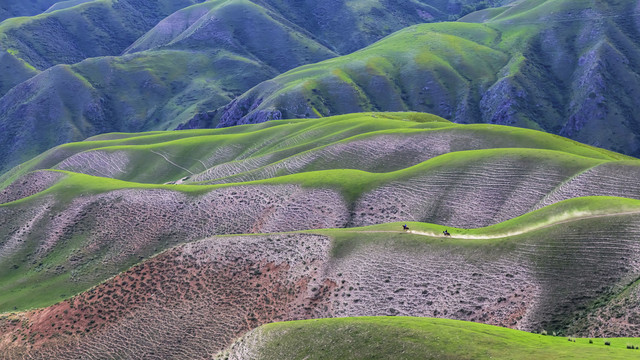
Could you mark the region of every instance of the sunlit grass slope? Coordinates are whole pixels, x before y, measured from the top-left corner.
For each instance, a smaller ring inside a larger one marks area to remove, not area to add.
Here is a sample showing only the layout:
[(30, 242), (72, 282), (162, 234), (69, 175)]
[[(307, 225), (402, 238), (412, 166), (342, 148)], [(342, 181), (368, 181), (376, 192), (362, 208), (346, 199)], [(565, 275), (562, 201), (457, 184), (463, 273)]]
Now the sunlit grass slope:
[[(295, 358), (318, 359), (480, 359), (560, 359), (628, 359), (638, 357), (637, 350), (627, 350), (627, 345), (639, 344), (640, 340), (632, 338), (592, 339), (593, 343), (589, 343), (589, 339), (579, 338), (569, 342), (565, 337), (546, 336), (481, 324), (443, 319), (392, 317), (364, 317), (358, 318), (323, 319), (277, 323), (265, 325), (250, 332), (233, 345), (230, 352), (218, 354), (218, 359), (241, 359), (249, 353), (255, 359), (291, 359)], [(605, 341), (610, 341), (610, 346), (604, 345)]]
[[(0, 184), (6, 186), (17, 177), (29, 171), (52, 168), (145, 183), (164, 183), (191, 177), (186, 183), (216, 181), (216, 176), (211, 170), (226, 164), (230, 169), (224, 173), (224, 182), (255, 180), (300, 172), (347, 168), (382, 173), (405, 169), (439, 155), (471, 150), (510, 148), (537, 149), (561, 152), (558, 156), (576, 155), (576, 163), (634, 159), (623, 155), (588, 146), (553, 135), (530, 130), (488, 125), (464, 125), (454, 124), (432, 115), (416, 113), (374, 113), (347, 115), (318, 119), (283, 120), (254, 125), (219, 129), (105, 135), (79, 142), (62, 145), (51, 150), (0, 177)], [(353, 149), (333, 160), (308, 164), (292, 172), (282, 169), (277, 173), (264, 173), (265, 168), (296, 162), (299, 157), (316, 155), (326, 157), (325, 152), (335, 148), (376, 141), (392, 149), (380, 148), (377, 154), (353, 145)], [(412, 154), (413, 159), (395, 159), (379, 164), (367, 165), (356, 160), (363, 156), (382, 156), (387, 152), (403, 152), (402, 148), (394, 149), (393, 141), (404, 140), (416, 147), (423, 155)], [(113, 163), (122, 162), (119, 170), (108, 176), (108, 169), (92, 169), (92, 163), (98, 160)], [(462, 159), (474, 155), (470, 154), (450, 155)], [(428, 146), (420, 146), (421, 141)]]

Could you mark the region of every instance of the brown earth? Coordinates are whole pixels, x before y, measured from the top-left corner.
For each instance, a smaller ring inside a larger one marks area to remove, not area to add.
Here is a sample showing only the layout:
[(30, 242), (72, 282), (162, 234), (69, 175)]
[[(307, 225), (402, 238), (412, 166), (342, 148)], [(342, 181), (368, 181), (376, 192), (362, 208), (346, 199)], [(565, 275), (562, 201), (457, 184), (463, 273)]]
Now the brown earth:
[(63, 173), (48, 171), (36, 171), (31, 173), (25, 174), (5, 188), (0, 190), (0, 204), (8, 203), (34, 195), (45, 190), (53, 185), (63, 177), (65, 177)]

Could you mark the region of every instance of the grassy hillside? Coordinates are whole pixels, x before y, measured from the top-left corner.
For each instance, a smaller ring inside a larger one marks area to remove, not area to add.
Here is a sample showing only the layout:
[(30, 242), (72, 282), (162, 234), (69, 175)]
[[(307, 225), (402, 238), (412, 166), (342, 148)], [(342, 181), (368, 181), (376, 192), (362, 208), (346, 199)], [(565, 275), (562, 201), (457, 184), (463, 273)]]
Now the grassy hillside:
[[(9, 18), (0, 23), (0, 48), (15, 57), (18, 63), (4, 68), (0, 75), (0, 96), (4, 95), (12, 88), (33, 76), (35, 70), (43, 70), (58, 64), (71, 64), (79, 62), (90, 57), (113, 55), (119, 55), (139, 37), (154, 26), (159, 21), (174, 11), (203, 0), (158, 1), (151, 4), (145, 1), (129, 0), (116, 2), (109, 0), (94, 0), (90, 1), (59, 2), (50, 11), (44, 12), (54, 3), (42, 1), (30, 2), (22, 1), (10, 7), (15, 11), (23, 7), (35, 7), (48, 4), (32, 16)], [(32, 72), (24, 72), (25, 65)], [(22, 98), (21, 103), (29, 100)]]
[(458, 23), (424, 24), (405, 29), (362, 50), (346, 56), (295, 69), (259, 85), (231, 103), (210, 122), (210, 126), (225, 126), (285, 118), (325, 116), (357, 111), (386, 110), (409, 110), (430, 112), (457, 123), (483, 122), (532, 128), (563, 135), (590, 144), (629, 154), (638, 154), (638, 118), (634, 109), (633, 94), (639, 90), (640, 76), (637, 71), (639, 37), (636, 25), (636, 4), (632, 2), (577, 1), (573, 0), (551, 1), (526, 0), (517, 2), (508, 7), (483, 11), (463, 18)]
[[(385, 359), (389, 358), (404, 359), (477, 359), (483, 358), (502, 359), (532, 359), (551, 358), (574, 359), (628, 359), (637, 355), (635, 350), (629, 350), (625, 346), (638, 343), (639, 339), (595, 339), (591, 345), (588, 339), (579, 338), (572, 342), (563, 337), (544, 336), (502, 328), (473, 323), (441, 319), (389, 317), (352, 318), (311, 320), (270, 324), (254, 330), (234, 344), (229, 352), (218, 354), (218, 359), (292, 359), (296, 358), (319, 359)], [(604, 341), (609, 341), (611, 345), (605, 346)]]
[[(363, 316), (412, 316), (457, 319), (538, 332), (547, 330), (549, 338), (472, 324), (453, 329), (459, 336), (440, 336), (437, 344), (439, 351), (449, 351), (456, 340), (474, 329), (499, 332), (504, 342), (488, 341), (489, 350), (475, 341), (465, 340), (461, 355), (484, 351), (496, 356), (512, 348), (511, 341), (535, 341), (529, 345), (518, 345), (524, 356), (550, 356), (571, 351), (587, 356), (599, 356), (601, 350), (613, 355), (638, 341), (633, 339), (611, 339), (612, 346), (605, 346), (602, 336), (638, 336), (640, 330), (634, 320), (629, 289), (635, 287), (639, 269), (634, 259), (639, 251), (637, 236), (640, 202), (616, 198), (572, 199), (504, 226), (499, 234), (489, 228), (466, 232), (448, 227), (453, 237), (440, 236), (443, 225), (409, 223), (414, 233), (403, 232), (399, 223), (356, 229), (315, 230), (298, 233), (214, 237), (173, 247), (80, 294), (43, 309), (3, 315), (0, 319), (1, 349), (12, 359), (31, 347), (31, 355), (63, 357), (87, 353), (108, 357), (128, 357), (136, 354), (164, 357), (202, 357), (220, 352), (246, 332), (266, 323), (302, 319)], [(74, 281), (35, 281), (38, 273), (54, 271), (48, 258), (30, 276), (14, 275), (22, 280), (19, 286), (3, 291), (3, 304), (11, 304), (11, 299), (40, 307), (58, 301), (77, 290), (78, 284), (97, 272), (105, 272), (120, 253), (131, 251), (131, 246), (117, 245), (101, 259), (97, 268), (84, 258), (87, 251), (75, 250), (72, 261), (86, 264), (70, 274)], [(304, 339), (305, 331), (296, 325), (300, 337), (288, 338), (285, 331), (274, 339), (254, 333), (231, 349), (232, 353), (290, 351)], [(366, 337), (362, 341), (375, 344), (377, 340), (342, 323), (354, 337), (353, 342), (335, 342), (337, 355), (359, 346), (358, 333)], [(606, 319), (585, 325), (584, 316), (608, 309), (610, 304), (623, 314), (612, 323)], [(553, 331), (565, 336), (591, 337), (594, 345), (581, 338), (575, 343), (550, 337)], [(397, 330), (393, 324), (381, 323), (368, 326), (378, 334)], [(341, 331), (329, 326), (323, 330), (340, 338)], [(95, 241), (73, 244), (92, 249)], [(575, 210), (559, 220), (558, 213), (567, 209)], [(111, 211), (124, 209), (112, 201)], [(289, 324), (275, 325), (271, 329), (285, 329)], [(38, 282), (37, 296), (29, 295)], [(443, 320), (415, 320), (441, 324)], [(400, 345), (390, 342), (388, 352)], [(572, 347), (563, 349), (558, 339)], [(313, 351), (302, 345), (299, 351)], [(591, 208), (601, 212), (589, 214)], [(10, 272), (20, 274), (20, 268)], [(620, 324), (626, 324), (622, 334)]]
[(53, 5), (58, 1), (56, 0), (37, 0), (33, 1), (17, 1), (9, 2), (11, 1), (3, 2), (0, 6), (0, 22), (8, 18), (14, 17), (25, 16), (31, 16), (39, 14), (43, 12)]
[(38, 69), (43, 70), (57, 64), (72, 64), (90, 57), (110, 55), (118, 55), (139, 37), (154, 26), (165, 17), (179, 9), (202, 1), (195, 0), (163, 1), (151, 3), (143, 1), (131, 0), (116, 2), (104, 0), (98, 0), (31, 17), (16, 18), (5, 20), (0, 26), (0, 31), (3, 35), (1, 40), (2, 46), (15, 52), (19, 57)]
[[(0, 121), (6, 129), (0, 146), (4, 151), (0, 164), (11, 166), (26, 160), (47, 149), (64, 142), (77, 141), (96, 134), (117, 131), (171, 130), (201, 111), (221, 106), (257, 83), (277, 75), (281, 70), (334, 56), (332, 52), (295, 29), (287, 28), (280, 18), (250, 2), (240, 1), (214, 1), (187, 8), (166, 20), (176, 26), (176, 18), (189, 17), (191, 13), (205, 12), (199, 19), (200, 25), (190, 27), (192, 41), (184, 40), (181, 46), (136, 53), (120, 57), (106, 57), (89, 59), (72, 66), (56, 66), (17, 86), (0, 100)], [(270, 36), (280, 51), (276, 52), (266, 49), (251, 48), (248, 39), (260, 40), (258, 35)], [(233, 39), (230, 44), (208, 34), (213, 31)], [(33, 132), (31, 127), (50, 128), (56, 132), (43, 131)], [(225, 23), (216, 25), (212, 19), (225, 19)], [(247, 27), (243, 25), (250, 19), (256, 26)], [(299, 55), (283, 57), (284, 52)], [(247, 29), (236, 34), (234, 29)], [(78, 11), (74, 8), (67, 11)]]
[[(44, 14), (34, 17), (7, 20), (0, 28), (4, 36), (0, 43), (9, 53), (2, 59), (10, 69), (0, 75), (0, 100), (0, 124), (9, 135), (0, 142), (5, 158), (0, 160), (0, 169), (9, 168), (53, 146), (107, 132), (156, 130), (209, 127), (217, 109), (257, 84), (293, 68), (354, 51), (408, 25), (442, 20), (461, 11), (464, 6), (478, 1), (456, 2), (427, 0), (396, 3), (382, 1), (316, 2), (226, 0), (190, 1), (167, 4), (161, 2), (148, 8), (141, 2), (126, 1), (115, 4), (101, 0), (86, 2), (65, 2), (57, 4)], [(56, 127), (59, 133), (32, 134), (27, 130), (33, 126)], [(56, 68), (32, 78), (37, 72), (56, 64), (71, 64), (81, 62), (71, 67)], [(69, 98), (55, 90), (63, 87), (83, 95)], [(104, 55), (121, 55), (125, 56), (100, 58)], [(127, 25), (136, 20), (135, 26)]]
[[(640, 191), (636, 181), (640, 169), (637, 160), (542, 132), (491, 125), (458, 125), (424, 113), (370, 113), (319, 119), (284, 120), (230, 128), (135, 134), (118, 133), (98, 136), (86, 141), (59, 146), (0, 176), (0, 267), (5, 275), (0, 278), (0, 310), (45, 305), (83, 290), (168, 247), (214, 235), (290, 231), (325, 228), (344, 228), (407, 221), (435, 223), (436, 227), (411, 223), (419, 238), (441, 234), (442, 226), (451, 227), (459, 237), (478, 240), (494, 237), (517, 237), (537, 231), (548, 235), (549, 225), (580, 220), (583, 216), (616, 215), (632, 217)], [(585, 232), (610, 227), (606, 216), (603, 221), (580, 226)], [(397, 223), (390, 228), (371, 228), (385, 238), (387, 230), (399, 228)], [(338, 255), (350, 247), (335, 246)]]
[[(454, 120), (469, 119), (479, 112), (478, 103), (483, 91), (496, 81), (496, 73), (508, 63), (508, 55), (489, 46), (499, 39), (500, 33), (487, 26), (464, 24), (428, 24), (403, 30), (365, 49), (346, 56), (295, 69), (259, 85), (230, 104), (221, 116), (220, 125), (225, 126), (241, 123), (253, 123), (282, 118), (313, 117), (360, 111), (365, 109), (369, 111), (404, 111), (412, 109), (429, 112)], [(427, 96), (431, 92), (435, 97)]]
[[(186, 183), (223, 182), (255, 180), (307, 171), (351, 168), (377, 173), (402, 170), (448, 152), (500, 148), (526, 148), (552, 150), (595, 160), (632, 160), (633, 158), (580, 144), (557, 136), (529, 130), (487, 125), (456, 125), (433, 115), (417, 113), (370, 113), (339, 116), (321, 119), (284, 120), (248, 126), (214, 129), (99, 136), (82, 142), (60, 145), (1, 177), (3, 186), (28, 171), (52, 168), (145, 183), (158, 183), (175, 182), (187, 177)], [(116, 172), (112, 164), (122, 162)]]
[(0, 46), (0, 66), (3, 70), (0, 79), (0, 95), (4, 95), (17, 84), (25, 80), (38, 74), (40, 72), (29, 64), (16, 56), (15, 52), (6, 50)]

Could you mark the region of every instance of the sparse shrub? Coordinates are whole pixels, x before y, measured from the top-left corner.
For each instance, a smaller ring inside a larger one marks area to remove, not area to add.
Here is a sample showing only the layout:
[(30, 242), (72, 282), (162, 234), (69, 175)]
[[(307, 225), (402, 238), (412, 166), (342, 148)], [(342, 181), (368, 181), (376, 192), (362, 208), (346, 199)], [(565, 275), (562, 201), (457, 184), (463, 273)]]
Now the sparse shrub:
[(593, 344), (593, 340), (591, 339), (589, 339), (589, 344)]
[(605, 340), (604, 345), (609, 346), (611, 345), (611, 342), (610, 341), (606, 341)]

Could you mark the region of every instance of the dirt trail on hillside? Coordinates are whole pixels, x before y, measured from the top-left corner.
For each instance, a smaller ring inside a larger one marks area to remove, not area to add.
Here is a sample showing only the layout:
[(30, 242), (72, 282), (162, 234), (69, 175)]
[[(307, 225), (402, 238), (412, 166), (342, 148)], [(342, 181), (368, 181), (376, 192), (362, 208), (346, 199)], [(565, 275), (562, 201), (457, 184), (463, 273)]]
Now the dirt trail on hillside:
[[(637, 211), (623, 212), (607, 214), (596, 214), (576, 216), (572, 216), (561, 220), (548, 222), (527, 227), (519, 230), (491, 235), (452, 234), (451, 236), (445, 236), (441, 233), (429, 232), (424, 232), (412, 230), (406, 231), (407, 233), (424, 236), (435, 237), (458, 239), (482, 240), (487, 239), (497, 239), (520, 235), (533, 231), (539, 230), (575, 221), (616, 216), (633, 215), (640, 214), (640, 210)], [(378, 231), (372, 230), (370, 231), (358, 231), (364, 233), (401, 233), (405, 231), (382, 230)], [(564, 216), (560, 216), (561, 219)]]

